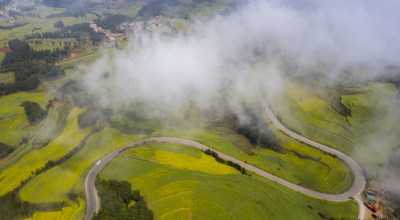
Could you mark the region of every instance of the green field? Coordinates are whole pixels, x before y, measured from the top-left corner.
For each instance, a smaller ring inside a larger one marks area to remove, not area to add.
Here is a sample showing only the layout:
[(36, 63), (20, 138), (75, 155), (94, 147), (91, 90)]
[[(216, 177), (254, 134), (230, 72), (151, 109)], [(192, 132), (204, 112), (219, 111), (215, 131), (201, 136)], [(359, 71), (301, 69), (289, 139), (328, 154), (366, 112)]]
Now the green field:
[(196, 140), (205, 145), (213, 148), (257, 167), (294, 183), (323, 192), (334, 193), (344, 192), (352, 185), (352, 178), (350, 169), (340, 160), (315, 149), (302, 144), (286, 136), (275, 130), (275, 134), (281, 139), (282, 146), (286, 149), (295, 151), (303, 155), (307, 155), (318, 160), (317, 161), (300, 158), (293, 153), (282, 154), (268, 149), (256, 148), (252, 147), (246, 138), (233, 132), (228, 130), (218, 131), (212, 130), (190, 129), (181, 130), (175, 129), (165, 129), (155, 133), (155, 135), (176, 137)]
[(24, 108), (20, 105), (25, 101), (38, 102), (44, 110), (48, 102), (52, 97), (47, 93), (43, 91), (39, 91), (37, 92), (22, 92), (6, 96), (0, 97), (0, 141), (1, 142), (14, 146), (18, 145), (22, 140), (22, 138), (30, 133), (35, 131), (35, 127), (29, 127), (29, 123), (25, 115)]
[(80, 23), (88, 22), (92, 21), (95, 17), (94, 15), (90, 14), (86, 16), (77, 18), (75, 17), (51, 18), (46, 17), (51, 14), (61, 13), (66, 9), (57, 9), (44, 6), (36, 6), (36, 9), (32, 11), (26, 13), (22, 22), (27, 22), (28, 24), (24, 26), (12, 29), (13, 30), (0, 30), (0, 45), (2, 45), (8, 41), (15, 38), (23, 39), (25, 34), (32, 34), (33, 28), (42, 28), (34, 32), (52, 32), (56, 30), (54, 23), (58, 21), (62, 21), (66, 27), (73, 24)]
[[(111, 151), (143, 138), (143, 135), (129, 135), (121, 134), (118, 130), (111, 128), (106, 128), (101, 131), (93, 135), (88, 139), (84, 148), (66, 162), (59, 166), (53, 168), (35, 177), (22, 188), (20, 192), (21, 199), (32, 203), (42, 203), (65, 202), (69, 205), (61, 211), (40, 213), (35, 214), (34, 219), (48, 218), (61, 219), (81, 219), (84, 214), (84, 209), (85, 203), (80, 198), (84, 192), (84, 180), (89, 169), (101, 158)], [(71, 200), (68, 196), (69, 192), (79, 196), (79, 204)]]
[(14, 74), (13, 72), (9, 72), (7, 73), (1, 73), (0, 76), (0, 83), (8, 84), (10, 83), (14, 83), (15, 77), (14, 78)]
[(400, 144), (400, 128), (396, 122), (400, 119), (400, 109), (397, 105), (396, 96), (398, 91), (394, 85), (390, 84), (377, 84), (368, 86), (363, 88), (351, 89), (355, 94), (351, 94), (341, 95), (343, 104), (352, 110), (352, 116), (348, 118), (350, 125), (345, 118), (331, 107), (324, 95), (313, 92), (309, 92), (305, 89), (301, 88), (293, 83), (287, 83), (285, 95), (269, 101), (273, 110), (279, 110), (277, 114), (284, 123), (299, 133), (311, 139), (340, 150), (353, 156), (357, 160), (367, 167), (372, 172), (368, 174), (374, 177), (374, 169), (385, 160), (390, 153), (392, 149)]
[(69, 220), (79, 220), (84, 218), (84, 213), (85, 203), (82, 199), (78, 198), (79, 204), (72, 204), (71, 206), (63, 207), (61, 211), (43, 212), (38, 212), (33, 215), (32, 218), (28, 218), (24, 220), (64, 220), (62, 219)]
[(17, 155), (18, 161), (5, 167), (0, 174), (0, 196), (10, 191), (19, 186), (21, 182), (31, 176), (33, 172), (42, 167), (50, 160), (57, 160), (63, 156), (79, 144), (79, 143), (84, 137), (90, 133), (91, 128), (83, 129), (79, 129), (77, 118), (79, 114), (82, 110), (78, 108), (74, 108), (68, 116), (67, 123), (62, 134), (41, 148), (33, 148), (28, 152), (23, 151)]
[(33, 203), (60, 202), (64, 201), (69, 203), (68, 193), (72, 191), (75, 193), (80, 193), (84, 192), (83, 182), (86, 175), (89, 170), (98, 160), (111, 151), (133, 142), (144, 137), (141, 135), (126, 135), (122, 134), (115, 129), (109, 128), (105, 128), (105, 129), (95, 134), (88, 139), (84, 148), (62, 165), (53, 168), (39, 175), (33, 179), (21, 189), (20, 193), (21, 199)]
[[(356, 218), (357, 212), (357, 207), (354, 202), (338, 203), (322, 201), (309, 198), (275, 183), (259, 177), (251, 177), (239, 174), (232, 174), (220, 175), (202, 172), (200, 168), (195, 168), (190, 164), (185, 163), (185, 158), (190, 157), (194, 160), (205, 160), (206, 158), (201, 151), (177, 145), (170, 144), (166, 146), (156, 143), (152, 143), (126, 151), (118, 158), (114, 160), (99, 174), (102, 179), (111, 179), (126, 180), (131, 183), (133, 189), (139, 189), (148, 203), (149, 208), (154, 211), (156, 219), (244, 219), (321, 219), (317, 213), (321, 213), (327, 217), (350, 219)], [(167, 153), (168, 157), (161, 161), (157, 160), (157, 155)], [(172, 164), (180, 164), (175, 166)]]

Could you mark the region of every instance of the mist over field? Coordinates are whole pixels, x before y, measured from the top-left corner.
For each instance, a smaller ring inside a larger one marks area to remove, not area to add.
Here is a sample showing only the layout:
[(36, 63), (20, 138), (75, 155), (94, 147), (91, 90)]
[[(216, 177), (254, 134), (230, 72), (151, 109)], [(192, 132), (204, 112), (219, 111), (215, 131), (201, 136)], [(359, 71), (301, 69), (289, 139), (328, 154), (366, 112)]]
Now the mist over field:
[[(225, 92), (254, 93), (261, 87), (275, 90), (279, 88), (282, 75), (308, 74), (312, 70), (323, 67), (326, 78), (332, 79), (352, 69), (364, 69), (362, 77), (369, 78), (383, 73), (384, 68), (388, 66), (399, 66), (400, 53), (398, 41), (400, 34), (399, 13), (400, 1), (360, 1), (356, 0), (327, 2), (313, 1), (250, 1), (227, 15), (220, 15), (206, 22), (196, 21), (190, 34), (180, 34), (174, 38), (141, 35), (132, 41), (129, 52), (118, 52), (109, 57), (105, 57), (88, 68), (88, 86), (97, 92), (103, 93), (104, 101), (114, 105), (137, 99), (143, 99), (159, 104), (180, 105), (193, 98), (197, 104), (207, 104)], [(115, 93), (105, 90), (100, 82), (106, 71), (112, 75), (112, 82), (110, 86)]]
[[(96, 93), (104, 106), (127, 106), (136, 102), (146, 103), (147, 107), (146, 113), (152, 117), (165, 118), (171, 117), (169, 113), (183, 112), (187, 103), (193, 103), (199, 109), (211, 109), (225, 101), (240, 117), (242, 110), (237, 100), (256, 101), (267, 94), (273, 96), (283, 91), (283, 81), (297, 76), (314, 77), (317, 72), (318, 80), (330, 84), (338, 81), (359, 80), (369, 80), (385, 74), (388, 67), (398, 69), (400, 64), (400, 21), (400, 2), (396, 0), (382, 1), (369, 0), (365, 1), (358, 0), (320, 1), (309, 0), (297, 1), (266, 1), (258, 0), (249, 2), (224, 15), (218, 15), (210, 20), (195, 20), (189, 32), (171, 37), (159, 35), (138, 34), (130, 43), (128, 51), (113, 52), (84, 68), (86, 79), (85, 83), (91, 92)], [(377, 139), (386, 139), (377, 134), (367, 147), (379, 154), (379, 148), (383, 143), (376, 144)], [(387, 175), (391, 177), (389, 186), (394, 187), (393, 183), (399, 179), (398, 175), (389, 173), (378, 178), (385, 179)], [(359, 150), (354, 153), (360, 156), (366, 151)]]

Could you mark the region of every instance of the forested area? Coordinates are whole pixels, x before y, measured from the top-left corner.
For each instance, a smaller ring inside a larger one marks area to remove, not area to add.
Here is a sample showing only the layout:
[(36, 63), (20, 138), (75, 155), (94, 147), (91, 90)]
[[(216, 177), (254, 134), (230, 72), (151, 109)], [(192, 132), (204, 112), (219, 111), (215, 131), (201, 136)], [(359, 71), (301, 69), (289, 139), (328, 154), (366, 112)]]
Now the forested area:
[(108, 220), (114, 219), (118, 220), (131, 219), (150, 220), (153, 219), (153, 212), (147, 208), (147, 204), (144, 199), (140, 194), (139, 190), (131, 191), (131, 183), (124, 181), (96, 179), (96, 187), (98, 191), (99, 195), (101, 199), (101, 207), (99, 211), (93, 218), (95, 220), (110, 219)]
[(58, 39), (68, 38), (72, 38), (76, 39), (79, 45), (84, 44), (88, 40), (92, 41), (93, 45), (98, 45), (103, 40), (105, 36), (104, 33), (99, 32), (95, 32), (95, 31), (91, 29), (89, 23), (82, 23), (78, 24), (75, 24), (70, 26), (66, 26), (62, 28), (58, 28), (61, 29), (53, 32), (34, 33), (25, 35), (25, 39), (43, 38)]
[(107, 13), (106, 15), (105, 13), (105, 18), (99, 18), (94, 20), (94, 21), (98, 26), (103, 28), (104, 29), (110, 29), (112, 33), (122, 32), (118, 29), (118, 25), (119, 25), (124, 22), (129, 22), (133, 19), (128, 16), (120, 14), (111, 14)]
[(15, 78), (15, 82), (11, 84), (0, 83), (0, 96), (6, 95), (20, 91), (29, 91), (37, 88), (41, 81), (52, 80), (60, 78), (65, 72), (58, 66), (53, 65), (59, 57), (67, 54), (66, 49), (62, 50), (56, 49), (52, 51), (48, 50), (32, 50), (29, 45), (24, 41), (15, 39), (8, 42), (11, 51), (6, 54), (1, 64), (1, 72), (14, 72)]

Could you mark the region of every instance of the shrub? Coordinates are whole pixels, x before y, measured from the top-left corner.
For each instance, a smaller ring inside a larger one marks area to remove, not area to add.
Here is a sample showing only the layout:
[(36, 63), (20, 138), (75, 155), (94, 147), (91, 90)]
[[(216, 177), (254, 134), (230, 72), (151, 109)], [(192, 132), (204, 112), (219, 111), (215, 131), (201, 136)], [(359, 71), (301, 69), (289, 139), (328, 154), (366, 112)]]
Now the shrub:
[(31, 124), (35, 124), (38, 123), (47, 117), (47, 113), (45, 110), (41, 109), (40, 105), (38, 103), (26, 101), (22, 104), (24, 108), (26, 114), (28, 118), (28, 120)]
[(13, 152), (14, 148), (4, 143), (0, 142), (0, 159), (5, 157), (11, 153)]

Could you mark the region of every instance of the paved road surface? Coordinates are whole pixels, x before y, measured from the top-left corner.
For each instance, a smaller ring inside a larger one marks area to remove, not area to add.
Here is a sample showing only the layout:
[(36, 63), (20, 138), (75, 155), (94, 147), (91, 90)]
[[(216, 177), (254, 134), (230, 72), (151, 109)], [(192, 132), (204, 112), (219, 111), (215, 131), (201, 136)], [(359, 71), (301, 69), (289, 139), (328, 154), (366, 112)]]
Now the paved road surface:
[[(365, 207), (362, 202), (360, 195), (365, 186), (365, 176), (363, 171), (360, 165), (353, 159), (347, 155), (339, 151), (326, 146), (319, 143), (306, 138), (288, 129), (283, 125), (279, 121), (270, 108), (266, 107), (265, 109), (268, 117), (275, 127), (279, 129), (280, 131), (293, 138), (326, 152), (337, 155), (337, 157), (346, 163), (352, 171), (354, 175), (354, 181), (352, 187), (347, 191), (343, 193), (338, 195), (340, 197), (335, 197), (345, 200), (345, 197), (353, 196), (358, 204), (359, 208), (359, 220), (364, 218)], [(301, 192), (308, 195), (313, 196), (314, 193), (311, 194), (305, 193), (299, 190)], [(326, 200), (332, 200), (327, 197)]]
[[(363, 189), (364, 188), (365, 180), (361, 167), (350, 157), (338, 151), (303, 137), (285, 128), (277, 119), (270, 109), (266, 108), (267, 115), (274, 125), (280, 130), (293, 138), (297, 139), (322, 150), (336, 155), (350, 167), (354, 174), (354, 181), (352, 187), (346, 192), (339, 194), (330, 194), (322, 193), (307, 189), (287, 181), (248, 164), (215, 150), (221, 158), (232, 161), (240, 165), (246, 169), (292, 189), (301, 193), (320, 199), (332, 201), (345, 201), (349, 200), (349, 197), (355, 197), (360, 209), (360, 214), (363, 213), (364, 206), (358, 196)], [(108, 154), (99, 161), (89, 172), (85, 180), (85, 186), (87, 205), (85, 220), (90, 220), (94, 213), (98, 211), (100, 207), (100, 203), (95, 186), (95, 179), (99, 172), (113, 159), (119, 155), (119, 153), (129, 148), (135, 147), (147, 142), (155, 142), (174, 143), (181, 144), (196, 148), (204, 151), (210, 148), (206, 146), (194, 141), (184, 139), (165, 137), (154, 137), (152, 138), (144, 139), (118, 149)]]

